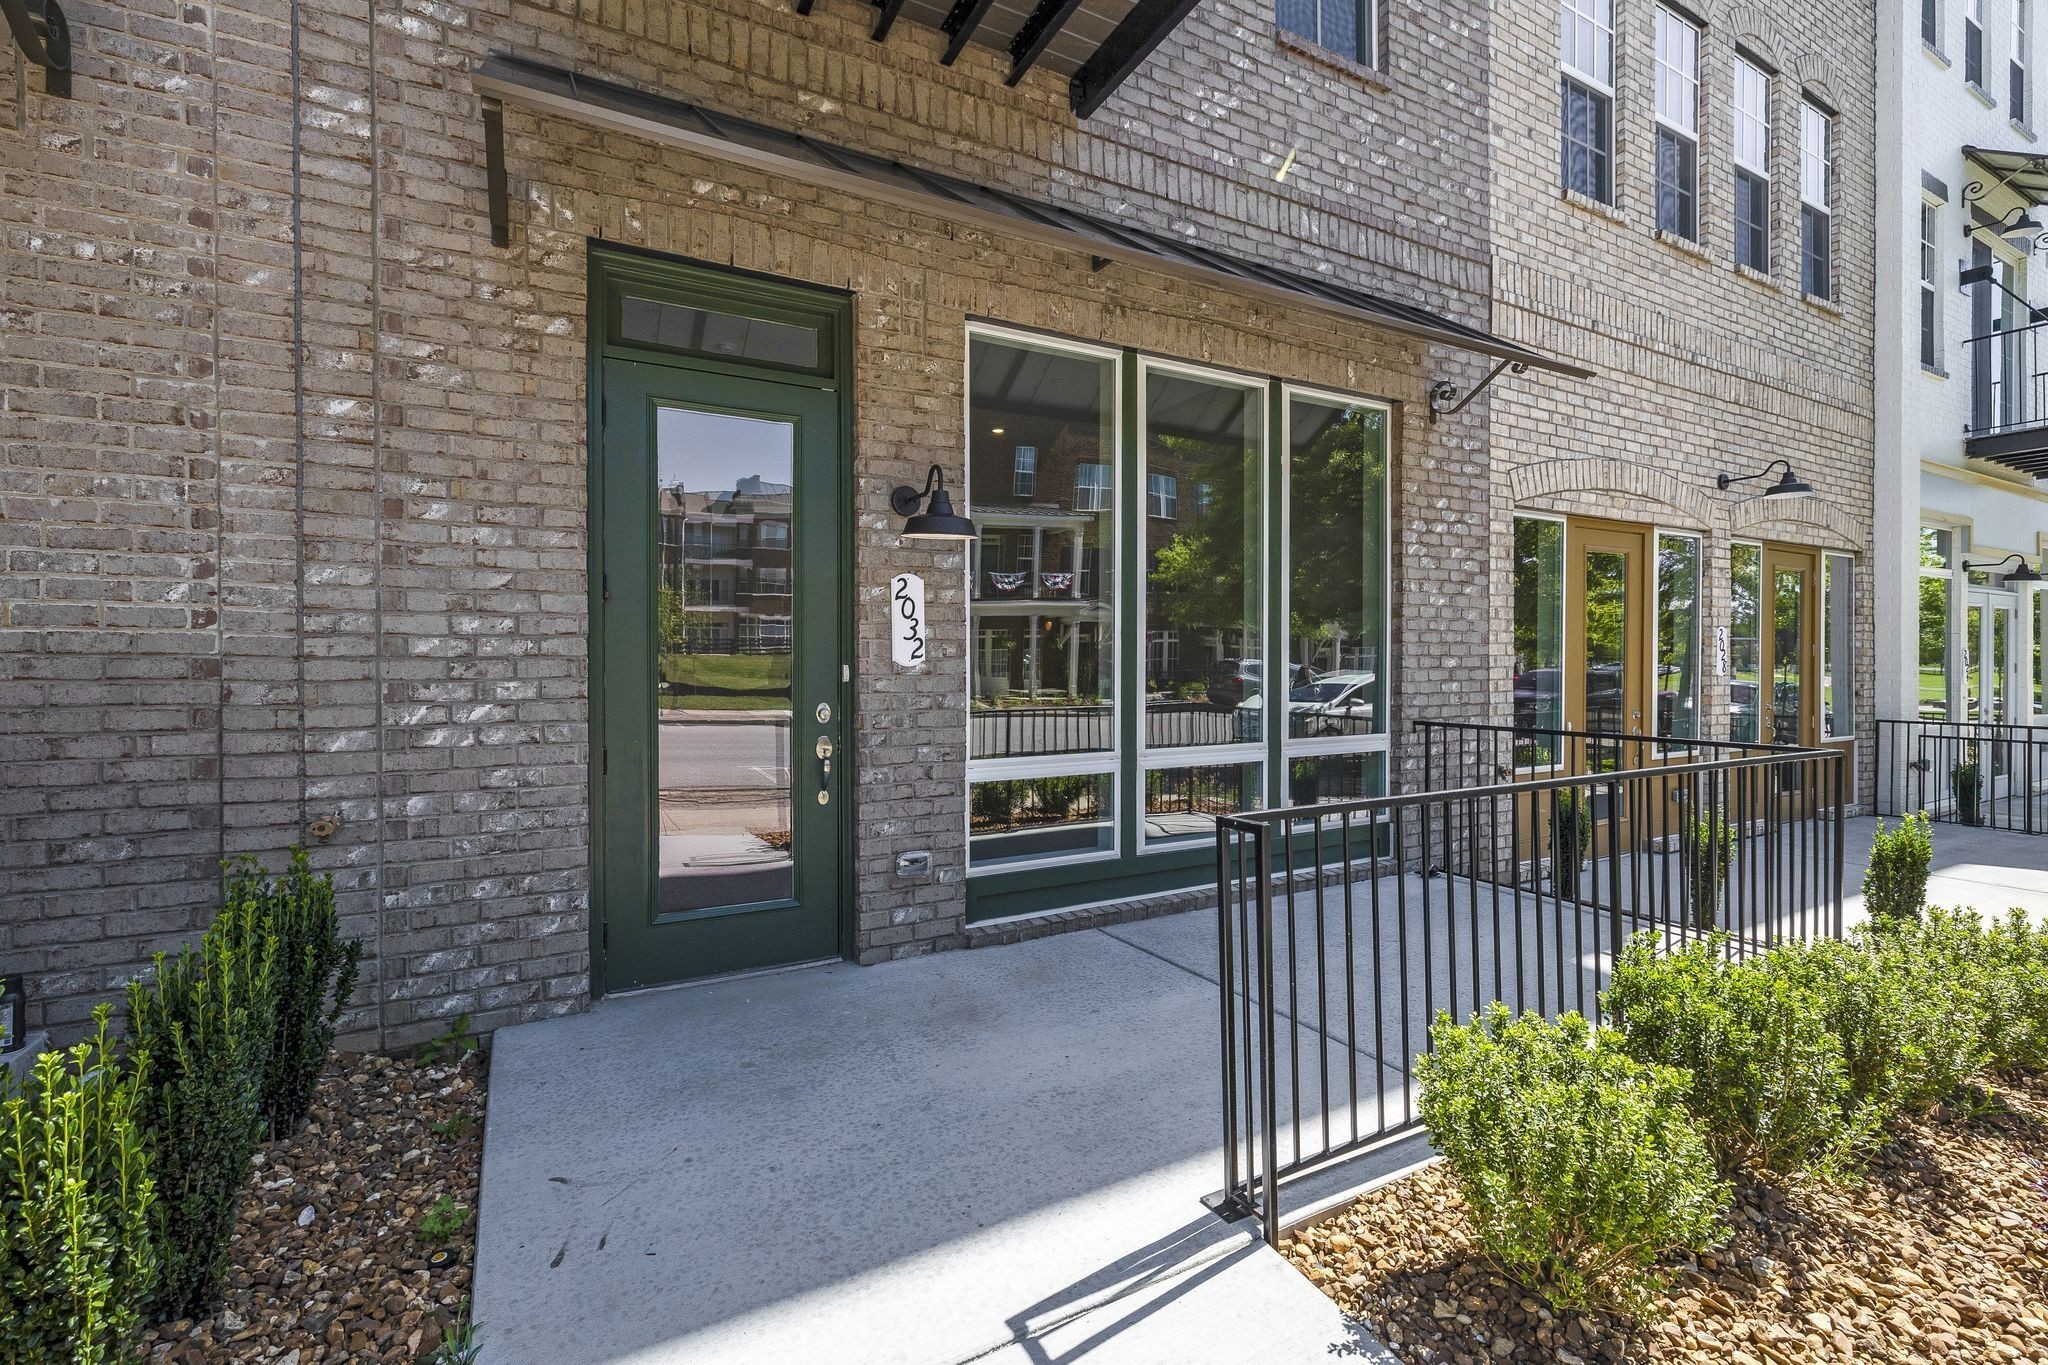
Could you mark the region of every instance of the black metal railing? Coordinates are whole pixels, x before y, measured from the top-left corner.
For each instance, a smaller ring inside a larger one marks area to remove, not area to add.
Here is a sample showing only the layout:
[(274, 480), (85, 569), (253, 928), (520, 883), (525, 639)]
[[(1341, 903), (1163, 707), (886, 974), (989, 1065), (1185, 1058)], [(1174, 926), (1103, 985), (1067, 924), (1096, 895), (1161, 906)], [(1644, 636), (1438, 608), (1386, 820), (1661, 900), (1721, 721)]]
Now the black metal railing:
[(2026, 325), (1993, 330), (1968, 339), (1962, 344), (1970, 356), (1973, 387), (1971, 413), (1965, 431), (1966, 437), (1990, 436), (2048, 425), (2048, 340), (2043, 339), (2048, 323), (2033, 322)]
[(1683, 942), (1724, 930), (1727, 953), (1746, 957), (1781, 942), (1842, 933), (1846, 762), (1837, 751), (1784, 750), (1652, 767), (1625, 768), (1222, 817), (1216, 823), (1226, 1203), (1262, 1219), (1269, 1243), (1281, 1236), (1281, 1184), (1420, 1128), (1412, 1059), (1429, 1047), (1429, 1028), (1440, 1008), (1462, 1022), (1494, 1001), (1551, 1015), (1574, 1009), (1595, 1020), (1618, 953), (1637, 930), (1654, 929)]
[(1989, 722), (1917, 720), (1876, 721), (1877, 813), (1883, 817), (1921, 813), (1938, 822), (2034, 834), (2048, 832), (2048, 727)]
[[(970, 714), (970, 757), (983, 758), (1062, 755), (1114, 749), (1117, 744), (1114, 709), (1106, 704), (1056, 704), (976, 706)], [(1263, 710), (1257, 705), (1218, 706), (1201, 700), (1148, 700), (1142, 711), (1146, 746), (1157, 749), (1255, 742), (1263, 737)]]
[(1800, 746), (1619, 733), (1611, 731), (1454, 721), (1422, 720), (1413, 725), (1422, 742), (1423, 790), (1443, 791), (1512, 781), (1615, 771), (1772, 753), (1799, 752)]

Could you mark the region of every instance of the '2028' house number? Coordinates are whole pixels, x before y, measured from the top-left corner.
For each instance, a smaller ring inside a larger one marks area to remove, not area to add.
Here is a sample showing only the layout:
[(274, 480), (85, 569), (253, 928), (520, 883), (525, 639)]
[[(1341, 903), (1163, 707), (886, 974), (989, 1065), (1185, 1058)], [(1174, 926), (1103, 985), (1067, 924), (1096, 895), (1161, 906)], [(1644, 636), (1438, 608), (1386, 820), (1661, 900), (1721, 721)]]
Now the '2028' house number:
[(926, 659), (925, 584), (920, 575), (906, 573), (893, 576), (891, 584), (889, 613), (892, 661), (900, 667), (921, 668)]

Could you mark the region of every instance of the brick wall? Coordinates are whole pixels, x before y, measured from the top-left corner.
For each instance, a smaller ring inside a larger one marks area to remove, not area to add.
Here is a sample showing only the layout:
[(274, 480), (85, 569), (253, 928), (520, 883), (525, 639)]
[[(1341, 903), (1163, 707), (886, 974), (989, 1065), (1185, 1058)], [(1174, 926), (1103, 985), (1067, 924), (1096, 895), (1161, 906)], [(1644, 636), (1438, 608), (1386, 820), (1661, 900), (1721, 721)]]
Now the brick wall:
[[(764, 177), (628, 138), (512, 111), (513, 247), (488, 245), (480, 123), (466, 72), (492, 49), (530, 54), (938, 169), (1140, 221), (1484, 321), (1490, 293), (1484, 6), (1394, 7), (1384, 76), (1364, 76), (1278, 40), (1264, 4), (1207, 2), (1093, 122), (1077, 127), (1050, 72), (1005, 89), (997, 54), (976, 48), (945, 69), (937, 34), (909, 25), (871, 44), (863, 5), (823, 0), (809, 17), (754, 0), (636, 6), (341, 2), (325, 6), (77, 5), (78, 100), (47, 100), (32, 75), (21, 134), (0, 102), (0, 532), (8, 573), (0, 636), (9, 779), (0, 799), (0, 969), (28, 972), (41, 1019), (64, 1032), (154, 949), (189, 936), (212, 903), (216, 861), (243, 849), (274, 855), (322, 815), (341, 824), (316, 850), (371, 951), (351, 1038), (402, 1044), (466, 1010), (484, 1028), (581, 1007), (588, 988), (584, 251), (592, 236), (850, 290), (857, 296), (858, 919), (866, 959), (962, 941), (966, 602), (958, 557), (902, 545), (885, 494), (935, 461), (959, 477), (963, 324), (972, 315), (1398, 400), (1395, 722), (1482, 706), (1467, 665), (1487, 629), (1490, 513), (1484, 415), (1437, 430), (1422, 415), (1429, 380), (1473, 378), (1476, 360), (1207, 289)], [(938, 658), (923, 675), (890, 672), (877, 599), (892, 571), (924, 571)], [(940, 875), (924, 886), (895, 883), (892, 860), (904, 848), (932, 848)]]
[[(1494, 9), (1492, 174), (1495, 328), (1500, 334), (1579, 359), (1601, 372), (1581, 385), (1503, 380), (1492, 397), (1494, 553), (1505, 563), (1517, 508), (1597, 514), (1699, 532), (1705, 537), (1703, 640), (1729, 621), (1729, 539), (1774, 539), (1857, 554), (1856, 693), (1864, 799), (1871, 768), (1874, 281), (1874, 17), (1870, 8), (1839, 0), (1802, 0), (1772, 8), (1716, 3), (1687, 5), (1707, 21), (1701, 48), (1699, 246), (1666, 241), (1655, 231), (1654, 0), (1616, 0), (1615, 205), (1590, 207), (1561, 193), (1559, 161), (1559, 6), (1555, 0), (1509, 0)], [(1739, 46), (1774, 68), (1772, 274), (1766, 279), (1737, 270), (1733, 255), (1731, 66)], [(1826, 305), (1802, 298), (1799, 276), (1799, 107), (1809, 92), (1834, 109), (1834, 298)], [(1785, 457), (1817, 493), (1765, 504), (1748, 491), (1715, 489), (1717, 473), (1748, 474)], [(1496, 574), (1490, 652), (1496, 714), (1504, 720), (1512, 665), (1510, 580)], [(1708, 736), (1727, 735), (1728, 680), (1712, 676), (1709, 657), (1702, 698)]]

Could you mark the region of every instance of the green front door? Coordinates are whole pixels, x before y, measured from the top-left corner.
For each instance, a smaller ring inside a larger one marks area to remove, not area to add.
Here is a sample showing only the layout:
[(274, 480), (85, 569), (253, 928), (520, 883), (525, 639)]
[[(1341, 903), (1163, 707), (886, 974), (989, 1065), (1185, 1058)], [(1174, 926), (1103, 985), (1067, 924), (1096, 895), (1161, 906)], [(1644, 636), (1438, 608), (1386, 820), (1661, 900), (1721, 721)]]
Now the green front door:
[(829, 386), (736, 373), (737, 369), (607, 358), (601, 359), (601, 421), (592, 491), (598, 515), (594, 649), (596, 915), (599, 989), (609, 991), (831, 956), (838, 952), (844, 802), (848, 793), (843, 642), (848, 588), (842, 563), (845, 498), (839, 394)]

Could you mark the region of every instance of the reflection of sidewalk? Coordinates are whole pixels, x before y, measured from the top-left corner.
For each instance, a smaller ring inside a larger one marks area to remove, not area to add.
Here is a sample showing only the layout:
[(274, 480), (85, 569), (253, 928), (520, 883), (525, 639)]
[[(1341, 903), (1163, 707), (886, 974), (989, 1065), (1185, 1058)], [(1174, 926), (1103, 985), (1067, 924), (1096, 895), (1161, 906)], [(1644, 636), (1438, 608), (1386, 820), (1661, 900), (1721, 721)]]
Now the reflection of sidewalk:
[(715, 723), (739, 725), (765, 725), (788, 726), (793, 714), (788, 710), (702, 709), (664, 708), (659, 711), (659, 720), (664, 723)]

